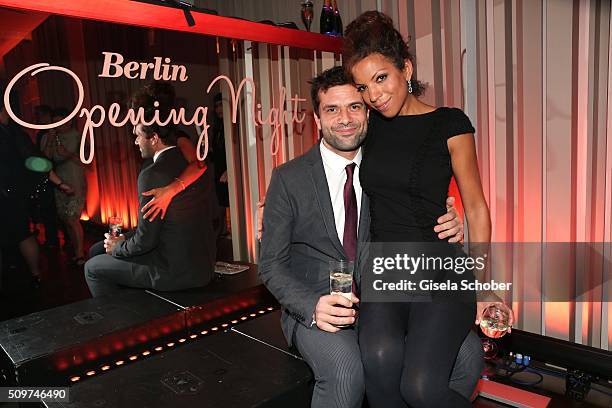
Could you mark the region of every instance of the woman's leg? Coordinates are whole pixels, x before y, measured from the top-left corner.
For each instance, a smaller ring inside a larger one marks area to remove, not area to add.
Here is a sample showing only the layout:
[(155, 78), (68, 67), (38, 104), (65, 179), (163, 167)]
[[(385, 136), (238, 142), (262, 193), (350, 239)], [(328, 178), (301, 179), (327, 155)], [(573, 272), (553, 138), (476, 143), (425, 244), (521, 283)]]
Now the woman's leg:
[(38, 243), (33, 235), (31, 235), (19, 243), (19, 248), (22, 255), (33, 277), (40, 280), (39, 253), (39, 248)]
[(409, 304), (395, 303), (365, 303), (361, 305), (359, 319), (359, 341), (365, 377), (366, 393), (370, 408), (403, 408), (407, 407), (400, 394), (400, 381), (402, 372), (405, 330), (408, 319)]
[(431, 302), (416, 302), (411, 304), (408, 327), (406, 338), (400, 389), (403, 398), (407, 404), (413, 407), (433, 407), (437, 408), (450, 407), (471, 407), (471, 402), (449, 387), (449, 380), (452, 369), (455, 363), (458, 351), (474, 321), (475, 313), (475, 303), (435, 300)]
[(74, 253), (74, 259), (83, 258), (84, 254), (83, 249), (83, 231), (82, 227), (78, 218), (70, 217), (65, 217), (64, 219), (70, 239), (72, 242)]

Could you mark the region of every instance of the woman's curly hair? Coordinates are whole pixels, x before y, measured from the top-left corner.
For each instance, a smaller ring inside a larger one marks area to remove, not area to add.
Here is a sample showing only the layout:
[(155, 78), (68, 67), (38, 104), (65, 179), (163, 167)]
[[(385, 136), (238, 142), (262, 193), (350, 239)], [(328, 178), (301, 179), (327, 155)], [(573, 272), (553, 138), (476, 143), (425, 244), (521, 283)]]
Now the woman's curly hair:
[[(410, 51), (407, 43), (403, 38), (400, 32), (394, 27), (392, 19), (385, 14), (377, 11), (368, 11), (363, 13), (350, 23), (345, 30), (343, 52), (344, 68), (348, 77), (352, 78), (351, 71), (355, 64), (370, 55), (376, 53), (380, 54), (391, 60), (398, 69), (403, 70), (406, 59), (410, 60), (414, 67), (414, 58)], [(418, 80), (411, 78), (413, 95), (418, 96), (422, 94), (425, 86)]]

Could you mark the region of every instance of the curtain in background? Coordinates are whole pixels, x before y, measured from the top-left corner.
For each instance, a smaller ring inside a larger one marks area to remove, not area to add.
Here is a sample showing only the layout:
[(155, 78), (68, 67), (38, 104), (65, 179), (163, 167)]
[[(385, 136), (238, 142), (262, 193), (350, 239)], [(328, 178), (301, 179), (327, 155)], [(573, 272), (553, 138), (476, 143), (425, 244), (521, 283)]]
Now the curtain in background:
[[(173, 82), (179, 103), (191, 112), (199, 105), (212, 107), (212, 96), (205, 93), (208, 84), (218, 73), (218, 58), (216, 53), (215, 38), (197, 35), (52, 16), (48, 18), (3, 58), (6, 77), (11, 78), (22, 69), (35, 63), (45, 62), (69, 68), (81, 79), (85, 89), (83, 107), (90, 108), (94, 105), (102, 105), (105, 109), (115, 102), (121, 103), (123, 113), (127, 109), (131, 94), (152, 79), (152, 75), (144, 79), (110, 78), (99, 78), (103, 64), (103, 52), (116, 52), (122, 54), (126, 61), (153, 62), (154, 57), (169, 57), (172, 63), (186, 66), (189, 77), (187, 82)], [(132, 228), (137, 224), (138, 214), (137, 177), (141, 167), (141, 160), (130, 125), (119, 129), (106, 123), (95, 130), (95, 148), (94, 163), (85, 166), (88, 183), (87, 204), (82, 218), (104, 223), (112, 215), (122, 216), (126, 228)], [(74, 109), (77, 89), (71, 78), (57, 73), (43, 74), (20, 82), (18, 90), (23, 117), (33, 121), (33, 108), (41, 104)], [(196, 131), (192, 128), (184, 129), (196, 143)], [(84, 122), (79, 118), (77, 128), (81, 133)]]
[[(523, 292), (509, 297), (518, 318), (517, 328), (609, 350), (612, 344), (612, 282), (612, 38), (610, 2), (594, 0), (380, 0), (381, 10), (392, 16), (401, 32), (412, 40), (410, 45), (416, 57), (418, 78), (430, 84), (423, 100), (433, 105), (457, 106), (464, 109), (475, 125), (478, 157), (483, 185), (493, 221), (493, 242), (518, 243), (504, 263), (495, 265), (500, 278), (535, 286), (517, 289), (541, 292), (541, 300), (525, 302)], [(554, 256), (541, 243), (577, 242), (592, 243)], [(558, 282), (564, 282), (566, 301), (547, 301), (547, 289)]]

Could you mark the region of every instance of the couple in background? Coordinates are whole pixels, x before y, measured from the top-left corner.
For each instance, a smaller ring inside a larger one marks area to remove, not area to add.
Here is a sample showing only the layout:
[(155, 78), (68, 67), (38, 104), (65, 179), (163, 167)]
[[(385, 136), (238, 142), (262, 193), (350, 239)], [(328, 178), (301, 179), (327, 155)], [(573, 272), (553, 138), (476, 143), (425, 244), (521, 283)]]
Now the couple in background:
[[(324, 72), (313, 80), (311, 94), (314, 108), (320, 118), (322, 141), (305, 154), (275, 169), (266, 196), (259, 270), (264, 283), (282, 305), (281, 324), (289, 344), (296, 347), (314, 372), (316, 383), (312, 398), (312, 407), (361, 407), (365, 389), (370, 407), (467, 407), (482, 367), (482, 351), (477, 336), (470, 331), (480, 310), (499, 299), (490, 294), (476, 303), (475, 293), (468, 302), (449, 299), (452, 295), (433, 295), (428, 302), (361, 302), (354, 292), (351, 299), (329, 294), (329, 260), (345, 259), (354, 261), (357, 293), (367, 255), (360, 242), (439, 242), (456, 233), (456, 219), (444, 224), (456, 212), (447, 212), (445, 201), (451, 177), (456, 177), (469, 225), (470, 240), (487, 246), (491, 231), (489, 213), (480, 182), (472, 125), (463, 112), (457, 109), (431, 107), (417, 99), (424, 87), (413, 78), (413, 59), (403, 38), (386, 15), (373, 11), (364, 13), (348, 26), (345, 34), (344, 65)], [(448, 244), (448, 254), (456, 253), (453, 244)], [(460, 232), (451, 242), (461, 240)], [(352, 307), (359, 304), (359, 313)]]
[[(133, 129), (135, 140), (144, 162), (138, 177), (139, 211), (138, 226), (134, 232), (115, 237), (105, 233), (105, 240), (93, 245), (90, 251), (90, 259), (85, 265), (85, 277), (92, 296), (114, 295), (127, 288), (144, 288), (164, 291), (177, 290), (203, 286), (210, 282), (213, 274), (216, 250), (212, 221), (213, 206), (211, 198), (214, 194), (212, 178), (206, 176), (200, 177), (206, 170), (206, 166), (196, 160), (195, 148), (186, 135), (172, 125), (161, 126), (155, 123), (148, 125), (139, 122)], [(144, 122), (149, 123), (157, 111), (165, 118), (175, 103), (174, 89), (170, 84), (162, 82), (152, 82), (133, 95), (131, 103), (133, 109), (144, 108)], [(150, 197), (161, 188), (170, 197), (163, 211), (157, 207), (151, 209), (148, 204), (163, 202)]]

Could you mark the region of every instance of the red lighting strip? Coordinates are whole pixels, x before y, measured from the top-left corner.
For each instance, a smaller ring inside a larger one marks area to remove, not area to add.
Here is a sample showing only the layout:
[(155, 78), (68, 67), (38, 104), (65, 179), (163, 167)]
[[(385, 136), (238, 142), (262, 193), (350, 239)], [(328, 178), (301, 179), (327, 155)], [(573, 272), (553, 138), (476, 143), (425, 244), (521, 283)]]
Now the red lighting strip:
[[(108, 371), (113, 368), (113, 365), (109, 363), (104, 363), (100, 368), (100, 373), (95, 370), (91, 369), (85, 372), (84, 376), (73, 375), (69, 379), (69, 383), (74, 384), (88, 377), (92, 377), (98, 374)], [(133, 354), (124, 359), (119, 359), (114, 362), (114, 367), (119, 367), (135, 361), (138, 359), (138, 354)], [(271, 306), (261, 310), (256, 314), (252, 313), (241, 317), (240, 320), (244, 321), (249, 319), (249, 317), (254, 318), (267, 313), (274, 311), (274, 307)], [(187, 338), (182, 337), (177, 339), (176, 342), (169, 342), (165, 345), (168, 350), (175, 346), (179, 346), (188, 342)], [(204, 335), (211, 334), (219, 331), (219, 325), (211, 327), (207, 330), (202, 330), (199, 334)], [(235, 319), (228, 323), (224, 323), (220, 325), (221, 327), (226, 328), (239, 322)], [(164, 345), (160, 345), (153, 348), (154, 351), (159, 352), (164, 351)], [(141, 356), (146, 357), (152, 355), (151, 351), (146, 350), (140, 353)], [(198, 334), (194, 333), (189, 336), (189, 340), (195, 340), (198, 336)]]
[(194, 27), (188, 27), (182, 10), (173, 8), (127, 0), (107, 0), (85, 1), (63, 0), (0, 0), (0, 5), (25, 10), (40, 11), (48, 13), (129, 25), (173, 30), (215, 36), (296, 47), (337, 53), (341, 52), (342, 40), (335, 37), (330, 37), (315, 33), (311, 33), (301, 30), (289, 29), (237, 19), (207, 14), (191, 11), (196, 23)]

